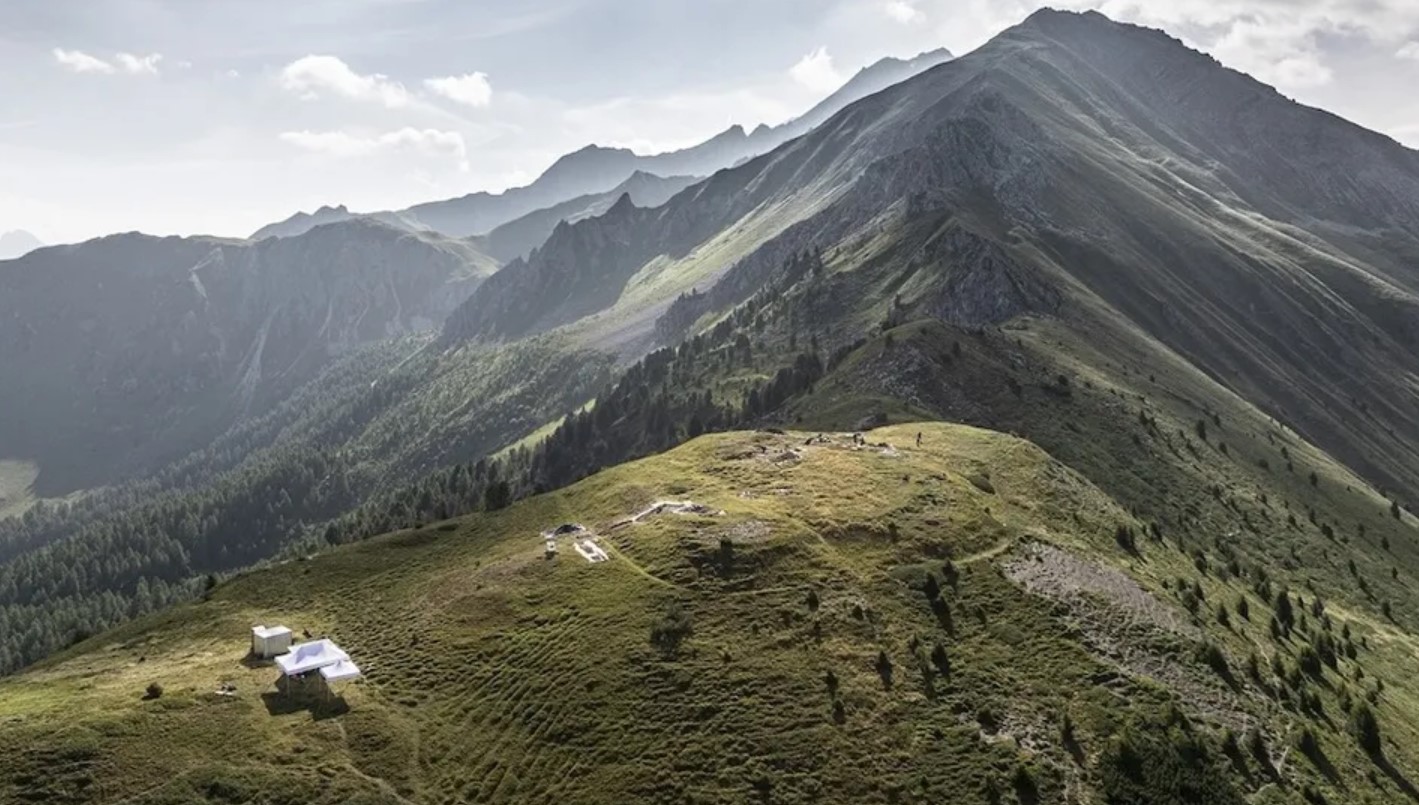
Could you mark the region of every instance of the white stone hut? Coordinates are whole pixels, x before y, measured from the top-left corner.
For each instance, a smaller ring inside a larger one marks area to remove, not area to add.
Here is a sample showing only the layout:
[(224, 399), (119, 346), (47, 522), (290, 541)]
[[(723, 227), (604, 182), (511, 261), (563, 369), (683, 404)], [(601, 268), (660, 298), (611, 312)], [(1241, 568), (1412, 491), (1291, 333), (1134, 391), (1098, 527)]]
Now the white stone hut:
[(253, 656), (263, 659), (268, 659), (284, 654), (290, 650), (292, 635), (291, 630), (284, 626), (270, 626), (258, 625), (252, 628), (252, 637), (251, 652)]

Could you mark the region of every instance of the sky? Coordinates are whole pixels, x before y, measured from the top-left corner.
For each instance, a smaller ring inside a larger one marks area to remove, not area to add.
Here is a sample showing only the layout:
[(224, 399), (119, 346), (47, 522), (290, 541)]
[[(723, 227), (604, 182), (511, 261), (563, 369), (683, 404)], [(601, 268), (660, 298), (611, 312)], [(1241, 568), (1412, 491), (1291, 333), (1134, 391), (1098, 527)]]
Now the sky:
[[(1045, 4), (1034, 0), (0, 0), (0, 231), (23, 228), (54, 244), (123, 231), (240, 236), (297, 211), (341, 203), (361, 211), (403, 208), (413, 203), (527, 184), (560, 155), (590, 143), (629, 147), (645, 154), (692, 145), (734, 124), (780, 123), (809, 109), (859, 69), (885, 56), (907, 57), (942, 45), (960, 56)], [(1293, 96), (1419, 148), (1419, 0), (1057, 0), (1056, 8), (1094, 8), (1116, 18), (1160, 28)]]

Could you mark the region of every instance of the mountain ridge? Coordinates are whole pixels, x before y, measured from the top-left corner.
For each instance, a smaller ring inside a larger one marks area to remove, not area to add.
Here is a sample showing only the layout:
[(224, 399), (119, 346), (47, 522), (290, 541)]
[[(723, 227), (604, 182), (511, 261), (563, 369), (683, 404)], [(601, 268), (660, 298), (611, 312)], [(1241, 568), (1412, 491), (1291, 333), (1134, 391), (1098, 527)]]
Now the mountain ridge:
[[(8, 289), (0, 300), (0, 400), (8, 412), (0, 439), (16, 458), (36, 459), (42, 468), (38, 485), (50, 495), (113, 481), (117, 467), (154, 469), (210, 439), (248, 413), (262, 410), (310, 378), (335, 355), (400, 334), (430, 331), (495, 265), (466, 244), (427, 234), (413, 234), (373, 221), (358, 219), (324, 225), (297, 237), (253, 242), (212, 238), (159, 238), (132, 233), (42, 250), (0, 267), (0, 280)], [(137, 425), (134, 411), (168, 412)], [(36, 320), (21, 312), (42, 308), (51, 314)]]
[[(1360, 307), (1331, 308), (1353, 327), (1386, 334), (1371, 360), (1393, 367), (1379, 374), (1389, 392), (1365, 396), (1372, 411), (1387, 411), (1389, 424), (1348, 422), (1329, 413), (1312, 420), (1318, 440), (1334, 449), (1344, 440), (1374, 443), (1392, 426), (1414, 433), (1415, 419), (1389, 406), (1414, 370), (1402, 344), (1414, 333), (1419, 276), (1347, 229), (1360, 215), (1383, 221), (1396, 254), (1414, 253), (1414, 229), (1404, 214), (1419, 203), (1419, 156), (1384, 138), (1363, 136), (1377, 152), (1349, 154), (1337, 165), (1327, 138), (1346, 137), (1358, 127), (1292, 103), (1163, 34), (1090, 16), (1039, 13), (980, 50), (848, 107), (806, 136), (683, 193), (664, 208), (631, 221), (584, 220), (522, 263), (515, 262), (466, 301), (445, 326), (445, 342), (477, 337), (497, 339), (556, 328), (618, 303), (610, 296), (665, 256), (674, 261), (704, 247), (703, 236), (753, 219), (755, 209), (788, 197), (837, 199), (756, 248), (780, 242), (770, 268), (787, 253), (830, 240), (905, 202), (907, 214), (964, 207), (985, 194), (998, 206), (984, 232), (1030, 226), (1053, 256), (1030, 260), (1067, 285), (1080, 282), (1197, 359), (1233, 362), (1222, 377), (1247, 364), (1268, 390), (1252, 389), (1294, 422), (1319, 411), (1291, 392), (1302, 387), (1316, 399), (1332, 398), (1301, 354), (1273, 339), (1216, 290), (1246, 279), (1246, 294), (1269, 293), (1250, 277), (1259, 272), (1285, 277), (1300, 290), (1318, 281), (1345, 284)], [(1211, 314), (1215, 334), (1201, 339), (1168, 321), (1098, 271), (1098, 243), (1119, 251), (1107, 261), (1119, 272), (1130, 262), (1155, 265), (1162, 227), (1185, 226), (1194, 252), (1218, 229), (1234, 242), (1202, 247), (1204, 264), (1218, 265), (1203, 288), (1176, 267), (1184, 252), (1164, 253), (1159, 273), (1142, 275), (1155, 294), (1188, 293)], [(1294, 118), (1298, 141), (1285, 155), (1263, 160), (1219, 143), (1248, 142), (1265, 114)], [(1244, 99), (1234, 112), (1165, 111), (1188, 99), (1205, 105), (1218, 95), (1186, 94), (1198, 70)], [(1155, 218), (1142, 226), (1112, 224), (1099, 205), (1130, 196)], [(603, 292), (566, 311), (540, 297), (540, 288), (599, 287)], [(1166, 68), (1163, 100), (1134, 84), (1099, 78), (1081, 86), (1079, 76), (1099, 76), (1099, 65), (1131, 81)], [(1358, 451), (1346, 455), (1412, 490), (1419, 482), (1409, 458), (1380, 468)], [(609, 252), (586, 265), (569, 258), (582, 242), (634, 243), (626, 253)], [(1178, 161), (1170, 172), (1103, 167), (1163, 153), (1167, 147)], [(1320, 310), (1271, 293), (1265, 299), (1301, 326)], [(1241, 327), (1256, 342), (1255, 352), (1243, 352), (1219, 334)], [(1299, 340), (1322, 339), (1330, 352), (1344, 348), (1338, 335), (1294, 331)], [(1234, 207), (1276, 217), (1276, 226), (1260, 225), (1230, 210)], [(1346, 367), (1328, 363), (1329, 382), (1345, 385)], [(1182, 145), (1176, 129), (1203, 143), (1201, 150)], [(1056, 38), (1061, 29), (1076, 45), (1064, 48)], [(1111, 140), (1098, 139), (1103, 124), (1113, 127)], [(1317, 192), (1325, 182), (1343, 193)], [(1352, 205), (1337, 214), (1342, 197)]]
[(663, 177), (637, 169), (619, 185), (604, 193), (583, 195), (542, 210), (538, 210), (499, 226), (476, 241), (488, 255), (503, 262), (527, 257), (532, 250), (543, 245), (561, 222), (574, 223), (581, 219), (602, 216), (624, 195), (637, 207), (651, 208), (661, 206), (681, 190), (699, 181), (702, 177), (684, 176)]
[[(705, 176), (763, 152), (806, 132), (843, 106), (953, 57), (942, 47), (905, 60), (889, 56), (859, 71), (845, 85), (801, 116), (778, 126), (759, 126), (750, 134), (738, 123), (702, 142), (684, 149), (642, 156), (629, 149), (588, 145), (558, 158), (531, 184), (497, 193), (476, 192), (452, 199), (417, 204), (400, 211), (372, 213), (392, 221), (407, 221), (411, 226), (432, 229), (454, 237), (483, 236), (499, 226), (539, 210), (553, 207), (578, 197), (609, 192), (637, 171), (668, 177), (690, 175)], [(277, 233), (298, 233), (313, 217), (299, 212), (290, 219), (258, 230), (253, 239)], [(321, 208), (325, 221), (350, 212), (342, 206)]]

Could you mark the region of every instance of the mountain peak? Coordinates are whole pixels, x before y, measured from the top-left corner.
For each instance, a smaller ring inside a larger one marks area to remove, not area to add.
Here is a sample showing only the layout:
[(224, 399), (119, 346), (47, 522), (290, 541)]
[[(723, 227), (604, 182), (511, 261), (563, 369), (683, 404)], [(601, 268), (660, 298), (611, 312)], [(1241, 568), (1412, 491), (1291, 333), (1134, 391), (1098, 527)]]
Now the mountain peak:
[(579, 158), (594, 157), (603, 154), (634, 154), (630, 149), (612, 146), (605, 146), (592, 143), (558, 159), (554, 165)]
[(1154, 31), (1154, 29), (1116, 21), (1104, 14), (1095, 10), (1079, 11), (1062, 10), (1047, 7), (1034, 12), (1012, 30), (1036, 33), (1051, 37), (1070, 38), (1093, 35), (1106, 35), (1124, 30)]
[(1104, 23), (1113, 24), (1113, 20), (1107, 16), (1095, 10), (1075, 11), (1046, 6), (1039, 9), (1027, 17), (1022, 24), (1040, 23), (1049, 24), (1061, 22), (1086, 21), (1096, 23)]
[(623, 192), (609, 210), (605, 213), (609, 217), (624, 215), (636, 208), (629, 192)]
[(45, 245), (44, 243), (31, 233), (23, 230), (14, 230), (0, 234), (0, 260), (17, 258)]
[(677, 177), (664, 177), (643, 169), (636, 169), (628, 178), (610, 192), (619, 194), (617, 200), (619, 201), (619, 195), (635, 192), (638, 188), (648, 185), (656, 185), (664, 183), (670, 178), (679, 178)]

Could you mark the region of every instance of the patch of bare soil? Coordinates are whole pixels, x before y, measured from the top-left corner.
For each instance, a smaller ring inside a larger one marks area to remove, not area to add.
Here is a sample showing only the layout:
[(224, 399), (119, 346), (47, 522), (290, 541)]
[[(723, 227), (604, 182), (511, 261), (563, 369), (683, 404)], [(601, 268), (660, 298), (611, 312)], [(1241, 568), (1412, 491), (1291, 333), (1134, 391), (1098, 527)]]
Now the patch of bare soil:
[[(1245, 687), (1240, 678), (1230, 684), (1189, 655), (1202, 633), (1181, 611), (1155, 598), (1123, 572), (1088, 560), (1056, 547), (1039, 543), (1027, 543), (1004, 568), (1009, 578), (1030, 592), (1063, 605), (1069, 614), (1065, 616), (1084, 644), (1097, 658), (1129, 675), (1150, 678), (1176, 693), (1178, 697), (1209, 718), (1241, 732), (1257, 721), (1246, 706), (1245, 695), (1268, 707), (1270, 701)], [(1108, 688), (1124, 687), (1101, 680)]]
[(685, 515), (721, 516), (726, 512), (692, 501), (657, 501), (641, 511), (624, 520), (618, 522), (612, 527), (618, 527), (639, 522), (646, 518), (667, 513)]
[(717, 545), (721, 539), (728, 539), (737, 544), (755, 544), (767, 541), (771, 535), (772, 530), (769, 524), (761, 520), (748, 520), (699, 532), (703, 534), (706, 540)]
[(761, 457), (773, 464), (796, 463), (802, 460), (803, 456), (802, 451), (792, 448), (778, 452), (768, 452)]
[(578, 523), (563, 523), (563, 524), (550, 528), (541, 532), (541, 536), (545, 539), (553, 539), (566, 536), (574, 537), (578, 537), (589, 533), (589, 529)]
[(1007, 565), (1006, 570), (1012, 579), (1034, 593), (1068, 604), (1086, 595), (1093, 596), (1122, 616), (1127, 625), (1151, 626), (1196, 640), (1201, 634), (1180, 611), (1159, 601), (1121, 571), (1094, 563), (1061, 549), (1041, 543), (1030, 543), (1022, 546), (1022, 556)]

